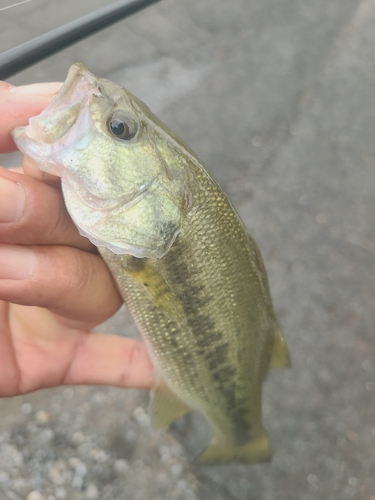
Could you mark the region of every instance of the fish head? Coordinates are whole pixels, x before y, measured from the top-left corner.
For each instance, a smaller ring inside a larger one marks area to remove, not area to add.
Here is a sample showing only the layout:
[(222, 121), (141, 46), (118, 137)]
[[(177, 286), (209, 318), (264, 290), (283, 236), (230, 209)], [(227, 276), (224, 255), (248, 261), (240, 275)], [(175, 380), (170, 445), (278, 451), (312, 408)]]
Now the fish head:
[(175, 141), (170, 139), (166, 129), (143, 103), (122, 87), (108, 80), (95, 77), (83, 64), (75, 64), (70, 68), (66, 81), (48, 107), (39, 115), (30, 119), (28, 126), (16, 128), (11, 134), (20, 150), (38, 164), (43, 171), (61, 177), (63, 194), (67, 208), (80, 233), (88, 238), (97, 246), (103, 246), (118, 254), (130, 254), (136, 257), (161, 258), (167, 252), (177, 236), (180, 229), (186, 199), (184, 175), (179, 162), (174, 161)]

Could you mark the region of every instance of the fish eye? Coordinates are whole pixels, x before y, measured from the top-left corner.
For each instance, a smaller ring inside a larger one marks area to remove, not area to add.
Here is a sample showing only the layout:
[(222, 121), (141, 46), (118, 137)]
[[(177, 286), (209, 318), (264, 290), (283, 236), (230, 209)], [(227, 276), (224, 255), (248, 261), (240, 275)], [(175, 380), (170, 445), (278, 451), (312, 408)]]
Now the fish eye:
[(127, 141), (132, 139), (136, 135), (137, 131), (137, 127), (135, 122), (131, 118), (127, 117), (124, 113), (120, 112), (114, 112), (109, 118), (107, 122), (107, 126), (110, 132), (118, 139)]

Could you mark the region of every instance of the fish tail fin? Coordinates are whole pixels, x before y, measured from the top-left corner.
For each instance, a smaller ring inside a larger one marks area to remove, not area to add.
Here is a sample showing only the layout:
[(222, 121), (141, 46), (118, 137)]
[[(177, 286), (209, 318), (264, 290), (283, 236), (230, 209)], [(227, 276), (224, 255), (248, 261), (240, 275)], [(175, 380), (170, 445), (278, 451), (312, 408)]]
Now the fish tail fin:
[(282, 335), (281, 329), (277, 323), (274, 334), (274, 340), (272, 354), (269, 367), (270, 369), (275, 368), (286, 368), (291, 366), (289, 351), (286, 343)]
[(243, 445), (237, 446), (221, 440), (215, 436), (206, 449), (196, 458), (196, 462), (200, 464), (207, 464), (224, 463), (230, 461), (239, 461), (249, 463), (256, 463), (269, 461), (271, 458), (268, 435), (266, 431), (263, 428), (261, 434), (257, 437), (252, 439)]

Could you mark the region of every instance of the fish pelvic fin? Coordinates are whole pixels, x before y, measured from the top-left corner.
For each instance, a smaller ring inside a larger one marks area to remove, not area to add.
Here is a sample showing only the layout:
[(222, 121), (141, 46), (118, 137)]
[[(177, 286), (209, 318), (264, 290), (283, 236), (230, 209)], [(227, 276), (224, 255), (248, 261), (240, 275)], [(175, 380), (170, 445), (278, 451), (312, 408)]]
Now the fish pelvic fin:
[(215, 436), (209, 445), (195, 460), (199, 464), (206, 465), (224, 463), (231, 461), (238, 461), (252, 464), (270, 461), (271, 457), (268, 435), (266, 431), (263, 428), (261, 434), (257, 437), (252, 439), (243, 445), (236, 446)]
[(286, 343), (282, 335), (281, 329), (278, 324), (275, 329), (273, 347), (272, 354), (269, 367), (270, 369), (277, 368), (287, 368), (291, 366), (289, 351)]
[(155, 430), (161, 430), (166, 428), (173, 422), (191, 410), (189, 406), (172, 392), (162, 379), (157, 379), (151, 390), (151, 398), (149, 408), (152, 428)]

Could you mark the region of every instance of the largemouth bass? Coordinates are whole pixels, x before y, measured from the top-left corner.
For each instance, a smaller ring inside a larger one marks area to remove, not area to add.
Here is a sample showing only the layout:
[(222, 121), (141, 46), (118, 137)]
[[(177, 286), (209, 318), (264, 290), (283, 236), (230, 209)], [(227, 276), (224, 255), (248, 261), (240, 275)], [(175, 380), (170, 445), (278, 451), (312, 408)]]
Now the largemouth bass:
[(105, 79), (96, 78), (81, 64), (75, 64), (70, 70), (66, 81), (50, 105), (38, 116), (30, 119), (29, 125), (15, 129), (13, 136), (20, 150), (37, 162), (44, 171), (60, 176), (66, 206), (79, 231), (96, 245), (116, 280), (124, 299), (146, 342), (156, 370), (150, 405), (152, 422), (155, 428), (164, 428), (191, 409), (199, 409), (214, 426), (214, 438), (199, 458), (200, 462), (210, 463), (240, 460), (251, 462), (266, 460), (270, 457), (268, 438), (261, 421), (261, 386), (270, 368), (289, 366), (289, 355), (273, 310), (265, 268), (258, 248), (223, 191), (196, 155), (150, 112), (147, 106), (122, 87)]

